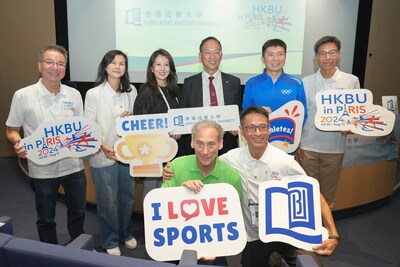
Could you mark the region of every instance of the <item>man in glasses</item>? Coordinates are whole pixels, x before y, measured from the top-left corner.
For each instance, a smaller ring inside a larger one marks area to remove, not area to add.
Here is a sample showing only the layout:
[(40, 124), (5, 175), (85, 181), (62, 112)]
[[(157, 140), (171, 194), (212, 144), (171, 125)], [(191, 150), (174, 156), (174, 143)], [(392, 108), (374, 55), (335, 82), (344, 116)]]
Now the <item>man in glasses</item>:
[[(37, 83), (16, 91), (13, 97), (9, 114), (6, 124), (6, 136), (13, 145), (18, 157), (26, 158), (27, 151), (20, 142), (22, 138), (21, 128), (25, 137), (30, 136), (42, 122), (77, 116), (84, 116), (82, 99), (80, 93), (75, 89), (62, 84), (61, 80), (65, 74), (65, 68), (67, 61), (67, 52), (64, 47), (56, 45), (48, 45), (39, 53), (38, 66), (41, 77)], [(67, 224), (69, 233), (72, 241), (84, 231), (86, 196), (86, 180), (83, 163), (80, 158), (66, 158), (47, 165), (38, 165), (28, 159), (29, 175), (32, 179), (35, 196), (37, 219), (36, 223), (40, 241), (54, 244), (58, 243), (56, 230), (55, 213), (58, 190), (61, 184), (64, 188), (67, 205)]]
[[(203, 66), (203, 71), (185, 79), (183, 85), (180, 95), (179, 102), (180, 108), (205, 107), (212, 106), (237, 105), (241, 108), (242, 95), (241, 90), (240, 79), (231, 75), (220, 71), (219, 68), (223, 54), (221, 43), (217, 38), (211, 36), (202, 40), (199, 49), (199, 58)], [(223, 147), (220, 151), (220, 154), (224, 153), (229, 150), (238, 146), (237, 132), (224, 133), (223, 142)], [(180, 148), (184, 154), (194, 154), (190, 146), (190, 135), (184, 135), (179, 142)]]
[(315, 73), (307, 77), (303, 78), (307, 101), (307, 111), (310, 117), (305, 123), (302, 134), (300, 146), (296, 154), (296, 160), (301, 164), (307, 175), (315, 178), (319, 181), (321, 192), (326, 199), (331, 209), (334, 204), (336, 189), (340, 175), (345, 148), (345, 136), (349, 132), (331, 132), (318, 130), (314, 125), (314, 121), (317, 109), (316, 106), (315, 95), (321, 91), (331, 89), (360, 89), (360, 84), (357, 76), (340, 71), (337, 66), (340, 60), (341, 54), (341, 42), (337, 37), (331, 36), (324, 36), (314, 44), (315, 58), (319, 66), (319, 70)]
[[(261, 183), (272, 180), (281, 180), (284, 176), (299, 175), (305, 175), (304, 171), (294, 158), (281, 150), (269, 144), (268, 140), (270, 132), (269, 115), (264, 107), (252, 106), (242, 112), (240, 116), (240, 131), (247, 142), (246, 146), (231, 150), (219, 157), (223, 161), (232, 166), (241, 175), (242, 186), (241, 205), (243, 213), (247, 236), (247, 244), (243, 252), (241, 262), (244, 267), (251, 266), (280, 266), (281, 263), (280, 256), (291, 266), (295, 266), (297, 255), (304, 254), (308, 254), (312, 256), (319, 266), (323, 265), (316, 254), (327, 255), (331, 255), (334, 251), (339, 242), (339, 236), (335, 226), (331, 211), (322, 194), (320, 199), (321, 203), (321, 211), (323, 224), (327, 229), (330, 237), (321, 244), (314, 247), (316, 253), (305, 251), (285, 243), (279, 242), (263, 243), (258, 236), (258, 196), (258, 188)], [(164, 179), (171, 179), (172, 175), (168, 168), (169, 162), (164, 169), (163, 175)], [(270, 257), (273, 253), (275, 257)]]

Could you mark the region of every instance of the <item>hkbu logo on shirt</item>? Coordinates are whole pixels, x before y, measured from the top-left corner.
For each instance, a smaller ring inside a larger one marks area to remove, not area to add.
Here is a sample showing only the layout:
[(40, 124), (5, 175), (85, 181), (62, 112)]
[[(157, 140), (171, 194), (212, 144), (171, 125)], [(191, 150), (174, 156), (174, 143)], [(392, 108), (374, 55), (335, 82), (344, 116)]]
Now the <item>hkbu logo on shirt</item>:
[(281, 89), (281, 93), (285, 95), (288, 95), (292, 93), (292, 89)]

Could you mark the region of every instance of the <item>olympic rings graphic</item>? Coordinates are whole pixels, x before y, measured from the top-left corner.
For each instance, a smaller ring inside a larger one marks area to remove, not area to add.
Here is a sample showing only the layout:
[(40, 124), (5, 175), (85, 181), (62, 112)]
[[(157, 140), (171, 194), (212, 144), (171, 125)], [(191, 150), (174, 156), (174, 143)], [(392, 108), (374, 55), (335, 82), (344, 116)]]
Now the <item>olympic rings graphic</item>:
[(292, 93), (292, 90), (290, 89), (283, 89), (282, 88), (281, 93), (287, 95)]

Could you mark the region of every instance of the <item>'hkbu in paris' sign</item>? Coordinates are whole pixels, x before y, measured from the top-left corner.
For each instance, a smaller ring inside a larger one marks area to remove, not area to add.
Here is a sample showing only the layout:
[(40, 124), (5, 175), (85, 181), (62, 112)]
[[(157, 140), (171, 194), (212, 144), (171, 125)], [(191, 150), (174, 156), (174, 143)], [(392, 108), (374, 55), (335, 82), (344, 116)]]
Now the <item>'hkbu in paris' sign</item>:
[(91, 120), (84, 117), (71, 117), (65, 119), (46, 121), (39, 125), (35, 131), (29, 136), (21, 140), (20, 143), (27, 151), (27, 158), (37, 164), (42, 165), (46, 165), (67, 157), (84, 157), (95, 153), (99, 150), (101, 143), (101, 129), (96, 123)]
[(315, 118), (315, 126), (319, 129), (325, 131), (350, 131), (357, 134), (367, 136), (384, 136), (390, 134), (394, 127), (395, 117), (394, 113), (378, 105), (373, 105), (373, 96), (370, 90), (364, 89), (347, 89), (343, 90), (326, 90), (318, 92), (316, 96), (317, 112)]

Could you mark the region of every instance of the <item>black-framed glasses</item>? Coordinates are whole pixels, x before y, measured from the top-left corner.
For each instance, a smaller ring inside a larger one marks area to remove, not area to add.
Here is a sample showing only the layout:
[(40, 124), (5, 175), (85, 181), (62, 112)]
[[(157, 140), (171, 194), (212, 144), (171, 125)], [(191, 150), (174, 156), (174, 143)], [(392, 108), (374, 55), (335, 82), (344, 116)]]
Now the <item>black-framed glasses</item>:
[(257, 126), (255, 125), (243, 126), (244, 130), (245, 128), (247, 132), (252, 133), (256, 132), (257, 127), (258, 129), (261, 133), (266, 133), (268, 130), (269, 126), (266, 124), (261, 124)]

